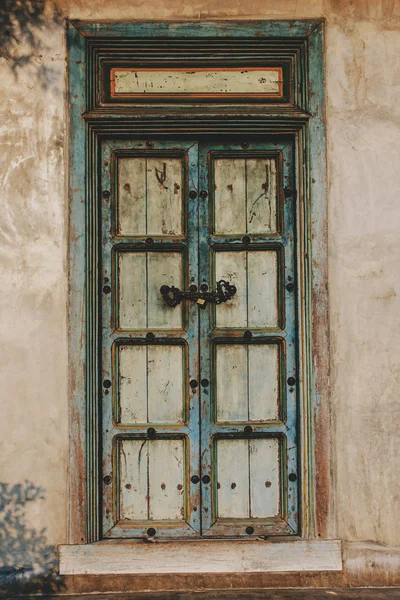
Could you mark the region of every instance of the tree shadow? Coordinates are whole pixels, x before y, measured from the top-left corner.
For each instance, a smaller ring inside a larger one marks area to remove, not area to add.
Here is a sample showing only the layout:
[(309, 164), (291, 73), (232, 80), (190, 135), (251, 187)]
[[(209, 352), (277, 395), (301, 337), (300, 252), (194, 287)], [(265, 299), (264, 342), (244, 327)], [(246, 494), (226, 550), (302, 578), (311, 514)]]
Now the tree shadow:
[(0, 0), (0, 56), (6, 60), (16, 79), (21, 69), (28, 66), (33, 67), (37, 79), (43, 88), (49, 87), (55, 78), (55, 70), (41, 62), (43, 53), (46, 49), (43, 38), (51, 25), (61, 25), (63, 21), (59, 8), (50, 0)]
[(39, 502), (45, 499), (45, 491), (28, 481), (13, 485), (0, 482), (0, 597), (13, 595), (39, 593), (44, 594), (59, 592), (65, 588), (58, 574), (57, 551), (56, 546), (48, 544), (45, 533), (45, 529), (37, 530), (29, 526), (26, 521), (26, 504), (33, 502)]

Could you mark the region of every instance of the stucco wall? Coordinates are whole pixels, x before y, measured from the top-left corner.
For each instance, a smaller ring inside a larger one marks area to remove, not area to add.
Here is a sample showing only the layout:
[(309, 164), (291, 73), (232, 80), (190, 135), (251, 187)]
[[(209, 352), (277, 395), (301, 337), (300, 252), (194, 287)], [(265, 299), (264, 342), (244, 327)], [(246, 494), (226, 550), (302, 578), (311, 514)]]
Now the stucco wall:
[[(65, 183), (67, 138), (65, 17), (95, 20), (243, 18), (266, 19), (327, 18), (327, 115), (329, 192), (329, 298), (330, 302), (332, 439), (335, 520), (331, 528), (332, 534), (345, 540), (375, 542), (392, 546), (400, 545), (399, 496), (400, 463), (397, 450), (399, 442), (400, 314), (398, 266), (400, 259), (400, 176), (400, 4), (394, 0), (305, 0), (191, 1), (172, 0), (136, 1), (73, 0), (57, 4), (61, 17), (56, 18), (50, 5), (40, 17), (38, 27), (28, 26), (33, 36), (22, 35), (19, 44), (2, 42), (0, 63), (1, 115), (0, 143), (1, 165), (0, 256), (1, 271), (0, 308), (2, 418), (0, 422), (0, 480), (9, 500), (2, 502), (3, 508), (19, 504), (27, 513), (27, 528), (37, 537), (42, 527), (47, 527), (43, 546), (66, 542), (68, 438), (67, 329), (67, 200)], [(33, 549), (29, 555), (16, 543), (0, 560), (9, 564), (37, 558)], [(30, 502), (25, 480), (44, 490)], [(22, 528), (23, 518), (4, 526), (7, 534)]]

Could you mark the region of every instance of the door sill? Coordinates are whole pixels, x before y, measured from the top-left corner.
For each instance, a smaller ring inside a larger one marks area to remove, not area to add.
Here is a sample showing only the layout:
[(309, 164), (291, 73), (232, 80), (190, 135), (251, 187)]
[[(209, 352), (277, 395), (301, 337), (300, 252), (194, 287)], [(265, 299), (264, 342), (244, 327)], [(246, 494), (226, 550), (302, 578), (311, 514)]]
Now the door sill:
[(245, 541), (228, 540), (224, 541), (168, 542), (163, 543), (125, 540), (109, 540), (85, 545), (63, 545), (59, 547), (60, 575), (138, 574), (157, 574), (173, 573), (178, 574), (201, 573), (246, 573), (255, 572), (342, 571), (341, 544), (340, 540), (306, 541), (283, 541), (275, 542), (259, 540)]

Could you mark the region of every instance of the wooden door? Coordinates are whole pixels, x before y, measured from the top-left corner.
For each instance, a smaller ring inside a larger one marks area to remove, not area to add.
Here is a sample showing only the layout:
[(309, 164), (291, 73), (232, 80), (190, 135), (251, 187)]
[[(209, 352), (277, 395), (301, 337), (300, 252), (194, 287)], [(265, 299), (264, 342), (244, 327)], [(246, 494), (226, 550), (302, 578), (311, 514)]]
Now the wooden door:
[[(280, 535), (297, 533), (297, 470), (296, 326), (295, 209), (292, 198), (285, 200), (284, 189), (293, 189), (293, 146), (288, 142), (241, 143), (153, 142), (115, 140), (102, 143), (102, 152), (101, 243), (100, 283), (102, 304), (101, 347), (102, 374), (103, 536), (108, 537), (156, 537)], [(238, 290), (232, 299), (217, 305), (210, 301), (201, 307), (194, 299), (182, 300), (176, 307), (168, 306), (159, 290), (164, 284), (197, 294), (213, 290), (220, 279), (232, 283)]]

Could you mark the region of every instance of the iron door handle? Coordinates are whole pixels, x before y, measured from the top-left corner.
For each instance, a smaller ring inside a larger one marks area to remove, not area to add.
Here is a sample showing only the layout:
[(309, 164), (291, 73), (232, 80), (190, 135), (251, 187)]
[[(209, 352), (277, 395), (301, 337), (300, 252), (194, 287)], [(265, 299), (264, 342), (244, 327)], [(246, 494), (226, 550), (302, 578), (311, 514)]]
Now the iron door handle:
[(224, 280), (219, 280), (216, 285), (216, 292), (183, 291), (173, 286), (162, 285), (160, 289), (160, 292), (164, 300), (169, 307), (174, 307), (180, 304), (182, 300), (189, 300), (196, 301), (203, 309), (208, 302), (213, 303), (218, 305), (231, 299), (236, 293), (236, 287)]

